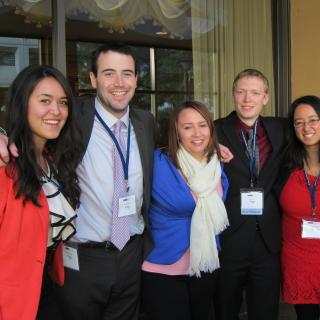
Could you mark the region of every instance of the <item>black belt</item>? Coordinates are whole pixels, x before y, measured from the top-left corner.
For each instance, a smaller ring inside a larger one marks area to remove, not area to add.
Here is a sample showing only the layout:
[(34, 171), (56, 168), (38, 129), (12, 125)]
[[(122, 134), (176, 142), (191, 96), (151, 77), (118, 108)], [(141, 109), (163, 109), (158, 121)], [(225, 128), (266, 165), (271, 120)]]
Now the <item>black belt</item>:
[[(91, 241), (87, 241), (89, 242), (77, 243), (77, 245), (78, 247), (89, 248), (104, 249), (112, 251), (119, 251), (119, 249), (110, 241), (99, 242)], [(141, 235), (134, 235), (133, 237), (132, 235), (126, 244), (127, 245), (139, 236)]]

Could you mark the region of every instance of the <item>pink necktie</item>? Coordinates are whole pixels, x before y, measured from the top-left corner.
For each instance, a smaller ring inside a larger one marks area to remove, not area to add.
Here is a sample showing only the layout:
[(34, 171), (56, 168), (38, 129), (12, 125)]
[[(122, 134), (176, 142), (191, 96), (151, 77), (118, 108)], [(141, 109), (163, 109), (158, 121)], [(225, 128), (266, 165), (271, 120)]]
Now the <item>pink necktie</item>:
[[(129, 229), (129, 225), (128, 216), (120, 217), (118, 216), (119, 208), (119, 198), (126, 195), (126, 187), (124, 177), (124, 170), (119, 153), (115, 145), (114, 144), (113, 150), (114, 168), (114, 189), (112, 205), (113, 214), (112, 217), (112, 223), (111, 242), (121, 251), (130, 238)], [(123, 154), (124, 158), (126, 158), (125, 144), (121, 133), (121, 129), (124, 124), (120, 119), (114, 126), (114, 133), (115, 137), (119, 143), (121, 149)]]

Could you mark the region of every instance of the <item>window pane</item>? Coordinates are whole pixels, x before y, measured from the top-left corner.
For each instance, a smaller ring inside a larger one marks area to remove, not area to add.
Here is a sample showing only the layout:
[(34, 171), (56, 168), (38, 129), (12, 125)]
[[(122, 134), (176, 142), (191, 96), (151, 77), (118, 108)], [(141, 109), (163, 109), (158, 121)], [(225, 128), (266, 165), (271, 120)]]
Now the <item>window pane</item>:
[(39, 49), (37, 48), (29, 48), (29, 64), (32, 65), (39, 65)]
[(76, 46), (78, 70), (79, 84), (79, 90), (89, 90), (92, 88), (90, 82), (89, 78), (89, 74), (91, 67), (91, 55), (92, 51), (100, 44), (95, 43), (79, 42), (77, 42)]
[(0, 49), (0, 65), (3, 66), (15, 66), (16, 64), (15, 53), (17, 48), (15, 47), (11, 47), (1, 46)]
[(193, 80), (192, 57), (192, 52), (187, 50), (165, 49), (156, 49), (156, 79), (157, 89), (160, 90), (168, 91), (193, 92)]
[(138, 84), (137, 89), (144, 90), (149, 90), (151, 89), (150, 70), (150, 49), (147, 47), (133, 47), (135, 55), (137, 61), (138, 71)]
[(162, 147), (163, 146), (167, 146), (168, 138), (169, 125), (169, 121), (170, 115), (174, 108), (181, 104), (184, 101), (188, 99), (193, 99), (193, 96), (189, 96), (182, 94), (159, 94), (157, 97), (157, 142), (158, 146)]
[(130, 105), (133, 105), (141, 109), (147, 110), (150, 111), (151, 107), (151, 94), (145, 93), (136, 92), (135, 95), (130, 103)]

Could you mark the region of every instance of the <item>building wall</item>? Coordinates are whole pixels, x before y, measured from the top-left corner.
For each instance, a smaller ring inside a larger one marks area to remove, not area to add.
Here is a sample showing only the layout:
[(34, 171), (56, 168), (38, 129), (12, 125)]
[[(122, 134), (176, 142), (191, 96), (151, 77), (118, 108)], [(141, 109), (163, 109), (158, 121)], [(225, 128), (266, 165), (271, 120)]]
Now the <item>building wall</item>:
[(292, 100), (302, 95), (311, 94), (320, 96), (320, 43), (319, 39), (320, 27), (319, 21), (320, 5), (320, 0), (307, 0), (303, 1), (299, 0), (291, 0), (291, 68), (292, 76), (291, 80), (292, 90)]

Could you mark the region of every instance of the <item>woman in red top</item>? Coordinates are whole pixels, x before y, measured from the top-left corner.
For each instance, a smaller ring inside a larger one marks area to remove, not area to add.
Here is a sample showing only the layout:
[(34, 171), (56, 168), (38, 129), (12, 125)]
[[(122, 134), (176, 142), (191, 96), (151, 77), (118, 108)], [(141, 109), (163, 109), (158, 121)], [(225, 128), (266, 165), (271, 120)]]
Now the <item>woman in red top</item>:
[(320, 165), (319, 149), (320, 133), (320, 98), (313, 96), (303, 96), (292, 103), (289, 110), (289, 142), (281, 178), (282, 188), (280, 195), (280, 202), (283, 214), (282, 274), (283, 278), (282, 287), (284, 301), (294, 305), (299, 320), (318, 320), (320, 315), (319, 305), (320, 301), (320, 187), (319, 183)]
[[(78, 206), (80, 193), (75, 170), (80, 158), (81, 147), (78, 130), (75, 124), (71, 90), (64, 76), (56, 69), (45, 66), (29, 66), (20, 73), (12, 83), (5, 116), (5, 123), (10, 142), (16, 145), (19, 157), (11, 160), (6, 168), (0, 168), (0, 320), (31, 320), (36, 319), (41, 292), (41, 301), (45, 307), (49, 307), (48, 299), (52, 283), (48, 276), (49, 272), (53, 279), (62, 284), (64, 278), (60, 243), (75, 233), (72, 221), (75, 215), (70, 203), (74, 207)], [(53, 315), (43, 314), (39, 312), (37, 319), (51, 319)], [(41, 284), (43, 277), (45, 286)]]

